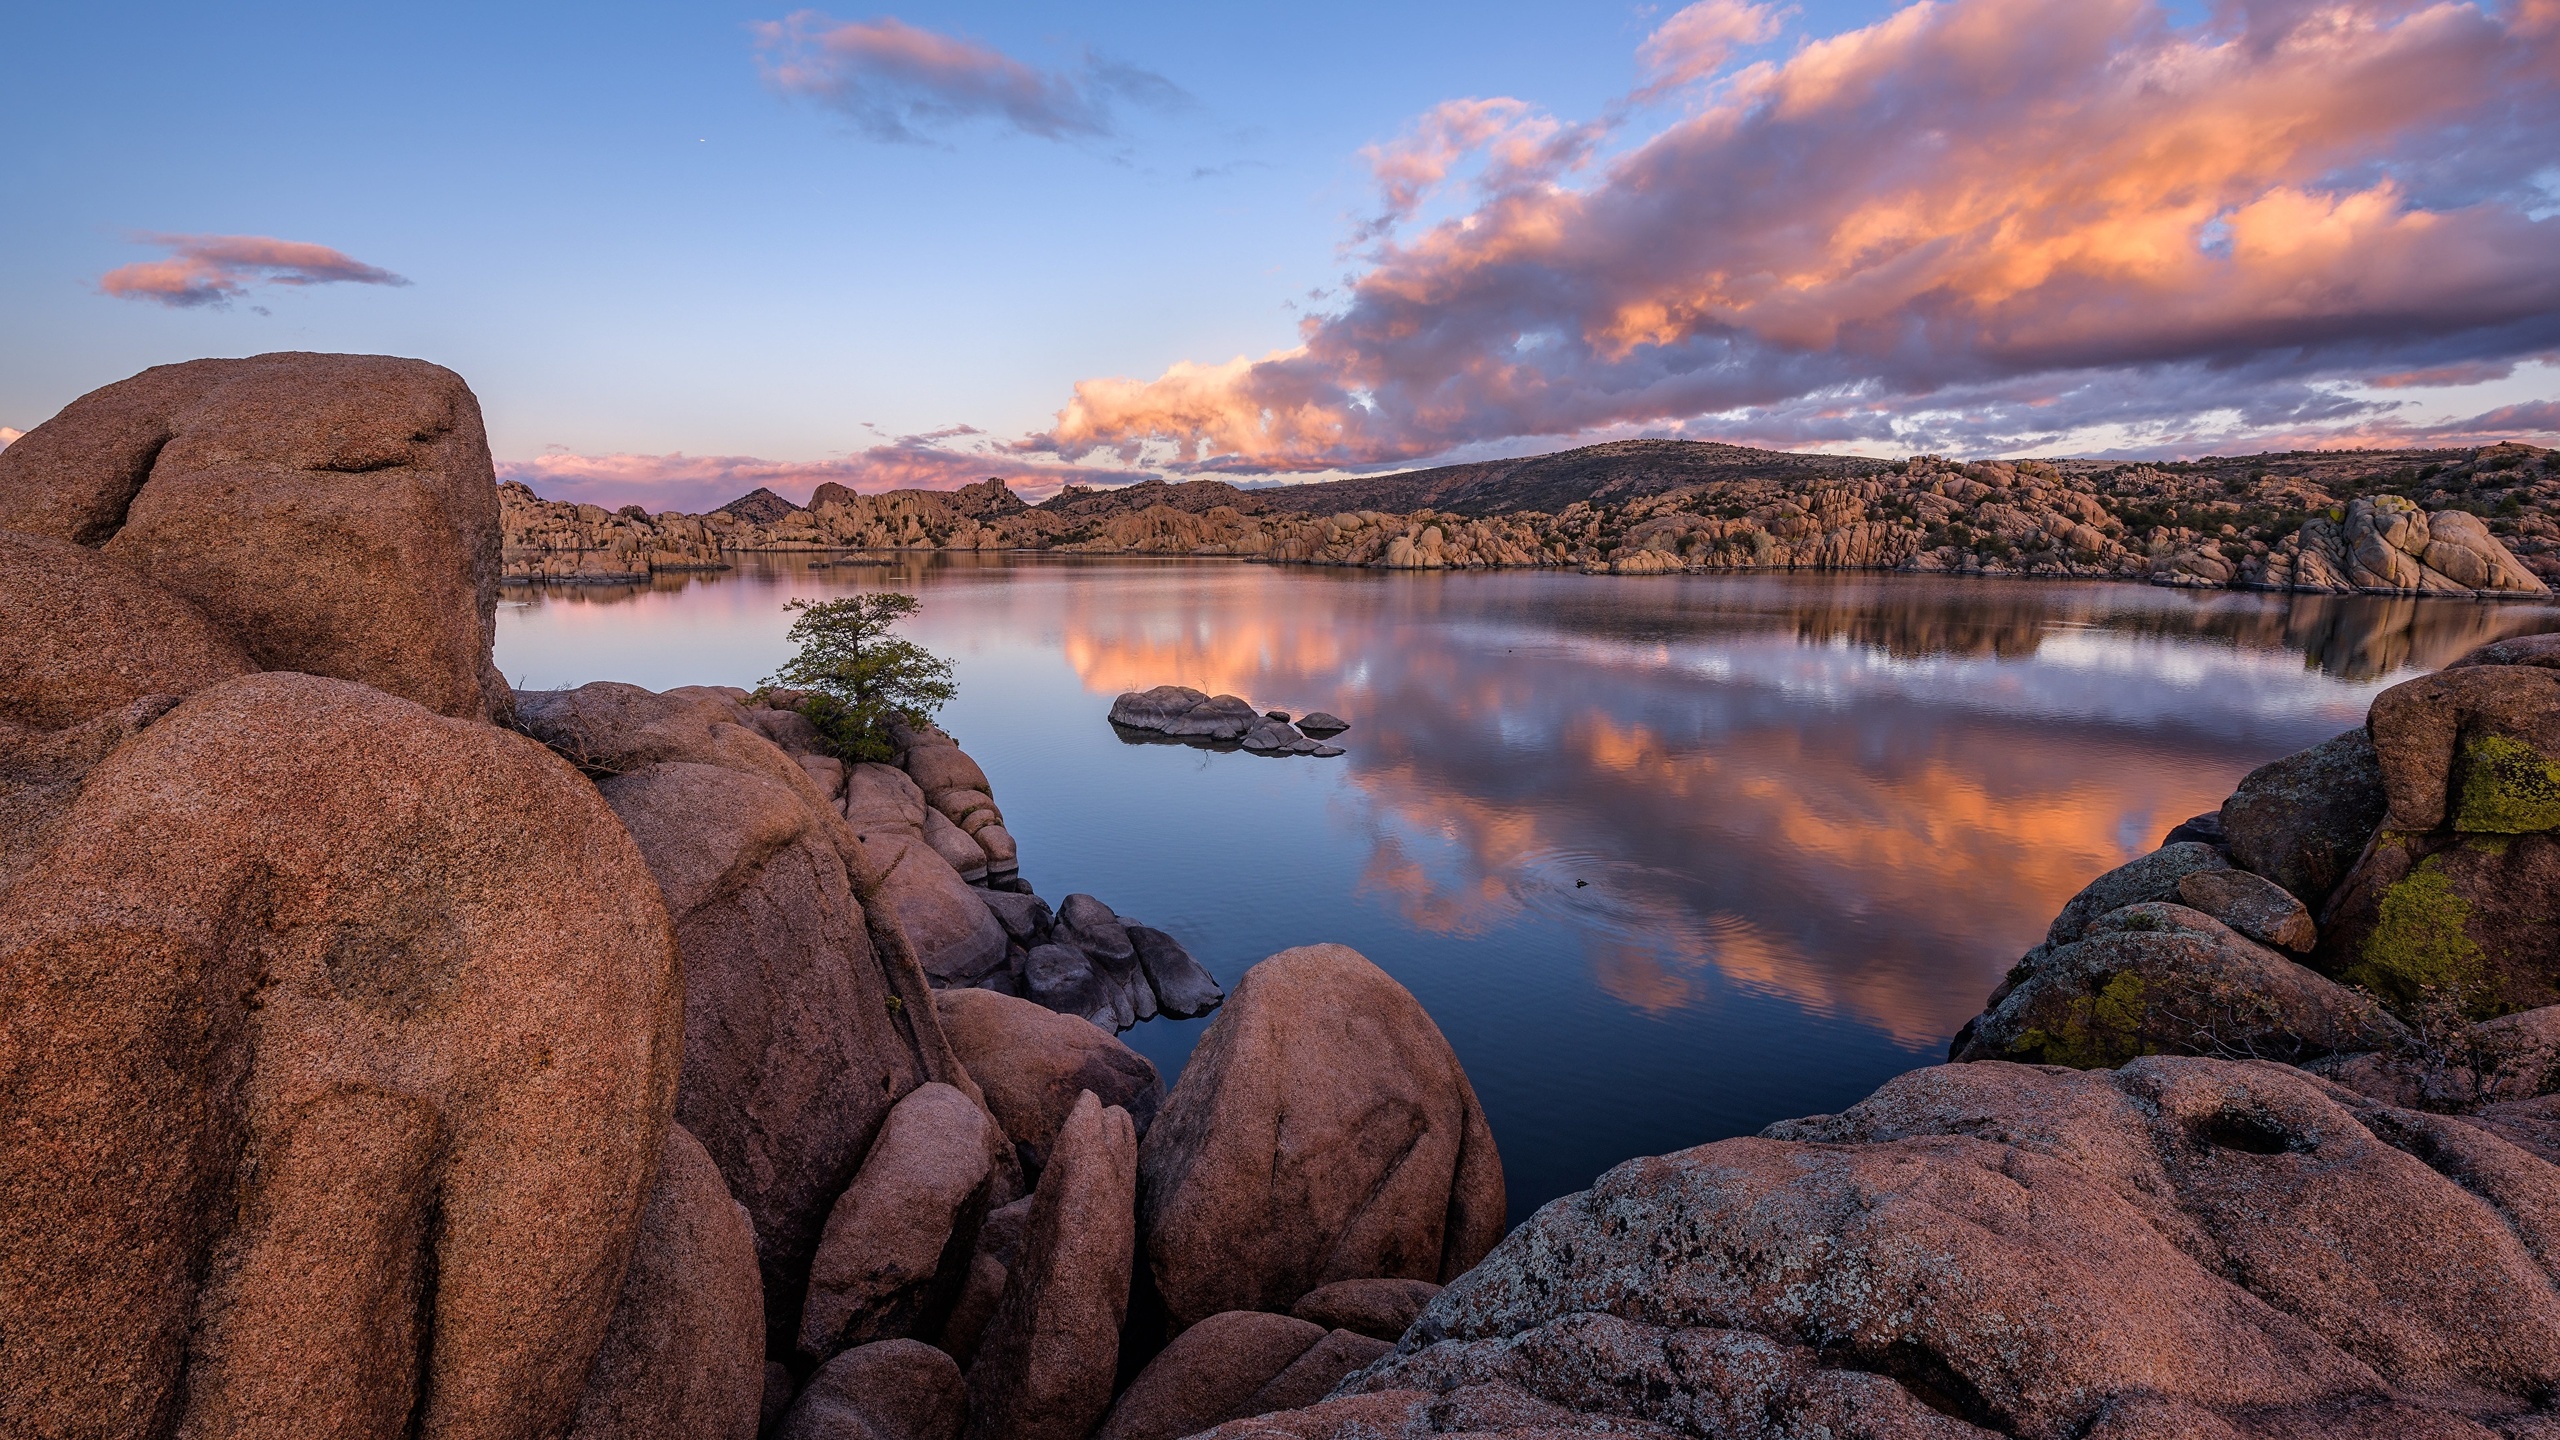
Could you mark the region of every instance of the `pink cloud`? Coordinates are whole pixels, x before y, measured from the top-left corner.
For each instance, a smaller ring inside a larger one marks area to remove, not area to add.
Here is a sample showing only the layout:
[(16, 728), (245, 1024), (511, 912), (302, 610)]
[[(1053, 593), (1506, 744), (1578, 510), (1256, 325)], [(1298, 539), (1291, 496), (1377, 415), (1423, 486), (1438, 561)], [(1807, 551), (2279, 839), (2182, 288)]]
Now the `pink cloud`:
[(1041, 70), (981, 44), (917, 27), (891, 17), (843, 23), (813, 10), (754, 26), (764, 75), (781, 92), (819, 102), (845, 115), (869, 139), (920, 143), (931, 129), (984, 118), (1026, 134), (1054, 140), (1105, 137), (1114, 133), (1113, 105), (1123, 101), (1173, 109), (1190, 103), (1187, 95), (1159, 74), (1089, 55), (1075, 69)]
[(1702, 0), (1675, 13), (1640, 45), (1637, 56), (1648, 74), (1648, 84), (1639, 94), (1647, 97), (1711, 76), (1723, 68), (1736, 50), (1767, 42), (1780, 33), (1780, 11), (1776, 5), (1748, 3), (1743, 0)]
[(4, 449), (15, 441), (23, 436), (24, 431), (13, 427), (0, 426), (0, 449)]
[[(1632, 429), (1796, 428), (1826, 410), (1903, 416), (1976, 404), (2034, 430), (2079, 413), (2168, 428), (2204, 411), (2263, 409), (2272, 432), (2334, 402), (2305, 390), (2377, 376), (2501, 362), (2560, 344), (2560, 220), (2530, 217), (2560, 118), (2560, 4), (2403, 0), (2227, 4), (2182, 27), (2154, 0), (1937, 0), (1730, 75), (1697, 112), (1624, 143), (1591, 178), (1494, 187), (1465, 213), (1379, 245), (1340, 312), (1306, 322), (1298, 345), (1255, 359), (1176, 364), (1155, 379), (1085, 379), (1039, 444), (1069, 458), (1105, 449), (1130, 461), (1278, 472), (1399, 463), (1480, 447)], [(1731, 5), (1682, 12), (1646, 45), (1657, 74), (1684, 74), (1769, 20)], [(1503, 111), (1471, 129), (1427, 118), (1408, 147), (1379, 151), (1390, 205), (1451, 173), (1444, 150), (1518, 119)]]
[(751, 457), (617, 454), (593, 456), (556, 451), (530, 459), (499, 462), (498, 479), (522, 482), (542, 497), (615, 507), (637, 503), (651, 510), (707, 511), (762, 486), (804, 505), (819, 484), (832, 482), (864, 494), (899, 489), (949, 490), (990, 478), (1001, 478), (1018, 494), (1036, 502), (1066, 484), (1117, 485), (1152, 478), (1148, 473), (1015, 460), (941, 448), (933, 442), (960, 431), (902, 438), (842, 459), (801, 462)]
[(153, 301), (175, 307), (222, 306), (257, 284), (304, 286), (337, 283), (406, 286), (412, 282), (392, 272), (358, 261), (328, 246), (256, 236), (149, 234), (136, 239), (171, 250), (168, 258), (131, 264), (110, 271), (99, 280), (100, 289), (109, 295)]

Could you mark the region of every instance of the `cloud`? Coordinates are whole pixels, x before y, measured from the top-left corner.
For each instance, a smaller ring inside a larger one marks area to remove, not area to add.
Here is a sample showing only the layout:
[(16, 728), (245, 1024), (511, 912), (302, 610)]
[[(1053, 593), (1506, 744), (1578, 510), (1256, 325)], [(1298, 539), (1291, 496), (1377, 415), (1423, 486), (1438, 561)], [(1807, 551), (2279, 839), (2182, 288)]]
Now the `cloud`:
[(0, 426), (0, 449), (4, 449), (24, 435), (25, 431), (11, 427)]
[(786, 94), (807, 98), (844, 114), (868, 139), (925, 144), (931, 131), (982, 119), (1036, 137), (1054, 140), (1102, 139), (1116, 134), (1114, 107), (1122, 102), (1157, 109), (1187, 109), (1193, 99), (1170, 80), (1136, 66), (1088, 54), (1074, 68), (1043, 70), (977, 43), (914, 26), (892, 17), (845, 23), (811, 10), (754, 26), (761, 67), (768, 82)]
[(178, 307), (224, 306), (258, 284), (309, 286), (334, 283), (405, 286), (412, 282), (385, 269), (365, 264), (327, 246), (258, 236), (144, 234), (135, 240), (169, 249), (169, 258), (124, 265), (101, 277), (99, 287), (106, 294)]
[(546, 498), (614, 506), (637, 503), (653, 511), (674, 509), (694, 514), (714, 508), (761, 486), (804, 504), (819, 484), (832, 482), (865, 494), (897, 489), (947, 490), (998, 477), (1026, 499), (1043, 499), (1066, 484), (1117, 485), (1155, 478), (1148, 473), (1018, 460), (942, 448), (937, 441), (976, 432), (956, 427), (923, 435), (904, 436), (841, 459), (801, 462), (752, 457), (619, 454), (588, 456), (557, 449), (532, 459), (499, 462), (498, 479), (521, 482)]
[(1649, 80), (1638, 96), (1645, 99), (1720, 72), (1736, 50), (1768, 42), (1779, 34), (1781, 17), (1778, 6), (1731, 0), (1702, 0), (1677, 12), (1644, 41), (1637, 52)]
[[(1387, 201), (1368, 262), (1334, 312), (1303, 321), (1298, 345), (1254, 359), (1177, 363), (1157, 377), (1082, 380), (1038, 448), (1180, 467), (1292, 472), (1413, 462), (1462, 450), (1619, 432), (1888, 434), (1922, 416), (1943, 435), (2070, 434), (2095, 421), (2163, 432), (2263, 408), (2283, 430), (2365, 377), (2498, 363), (2560, 345), (2560, 218), (2533, 219), (2560, 109), (2560, 3), (2357, 0), (2217, 4), (2201, 23), (2180, 26), (2156, 0), (1935, 0), (1729, 74), (1693, 111), (1646, 133), (1609, 132), (1605, 163), (1528, 170), (1526, 181), (1480, 186), (1466, 210), (1404, 233), (1422, 195), (1476, 156), (1495, 175), (1531, 112), (1508, 100), (1439, 107), (1406, 139), (1372, 153)], [(1680, 12), (1645, 44), (1655, 79), (1690, 74), (1769, 25), (1768, 12), (1724, 4)]]

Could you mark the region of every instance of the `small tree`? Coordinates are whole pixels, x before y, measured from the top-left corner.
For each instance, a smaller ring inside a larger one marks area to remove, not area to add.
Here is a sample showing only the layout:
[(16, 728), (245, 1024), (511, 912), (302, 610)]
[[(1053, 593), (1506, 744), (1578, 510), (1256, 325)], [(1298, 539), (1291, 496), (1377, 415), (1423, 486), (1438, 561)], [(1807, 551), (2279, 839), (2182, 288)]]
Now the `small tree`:
[(917, 598), (898, 592), (877, 592), (831, 601), (793, 600), (784, 609), (796, 615), (787, 636), (799, 649), (766, 683), (816, 692), (801, 709), (842, 756), (850, 760), (886, 761), (894, 754), (886, 732), (892, 720), (922, 726), (956, 693), (951, 663), (890, 632), (892, 625), (917, 611)]

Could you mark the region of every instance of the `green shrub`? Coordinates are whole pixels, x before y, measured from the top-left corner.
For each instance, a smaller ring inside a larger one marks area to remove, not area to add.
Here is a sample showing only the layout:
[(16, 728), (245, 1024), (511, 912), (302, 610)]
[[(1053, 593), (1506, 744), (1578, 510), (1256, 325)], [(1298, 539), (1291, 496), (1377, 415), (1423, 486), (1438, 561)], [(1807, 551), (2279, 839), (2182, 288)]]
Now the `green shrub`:
[(886, 732), (893, 721), (919, 727), (956, 694), (951, 663), (890, 632), (893, 625), (918, 610), (916, 597), (896, 592), (875, 592), (832, 601), (793, 600), (784, 609), (797, 615), (787, 635), (798, 651), (765, 683), (815, 692), (800, 708), (842, 758), (852, 761), (887, 761), (894, 755)]

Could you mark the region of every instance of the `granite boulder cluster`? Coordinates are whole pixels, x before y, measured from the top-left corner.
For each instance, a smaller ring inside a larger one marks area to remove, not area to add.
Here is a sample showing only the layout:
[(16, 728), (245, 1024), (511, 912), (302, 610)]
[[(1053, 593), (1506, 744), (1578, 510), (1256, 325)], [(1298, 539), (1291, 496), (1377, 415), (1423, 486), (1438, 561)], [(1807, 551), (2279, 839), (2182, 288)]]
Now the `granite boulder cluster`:
[(1347, 723), (1326, 712), (1309, 712), (1294, 723), (1286, 710), (1259, 710), (1242, 698), (1225, 694), (1213, 696), (1186, 686), (1163, 685), (1144, 691), (1125, 692), (1116, 698), (1106, 717), (1125, 740), (1169, 740), (1213, 749), (1229, 745), (1263, 755), (1329, 758), (1346, 752), (1326, 741), (1349, 728)]
[[(449, 371), (382, 357), (281, 355), (171, 367), (95, 393), (0, 455), (0, 1117), (0, 1433), (34, 1436), (864, 1437), (1164, 1435), (1325, 1393), (1501, 1234), (1500, 1162), (1464, 1072), (1413, 997), (1349, 950), (1293, 950), (1250, 968), (1174, 1092), (1103, 1027), (992, 989), (936, 987), (1004, 971), (1012, 941), (994, 906), (1030, 896), (970, 886), (933, 840), (938, 815), (994, 869), (986, 783), (945, 736), (910, 735), (898, 766), (851, 767), (809, 748), (807, 722), (786, 700), (709, 687), (510, 693), (489, 668), (498, 515), (475, 399)], [(1110, 913), (1078, 897), (1052, 928), (1106, 950)], [(1209, 1004), (1208, 977), (1162, 967), (1148, 988)], [(270, 586), (313, 553), (369, 559)], [(1209, 1356), (1223, 1391), (1190, 1385)]]

